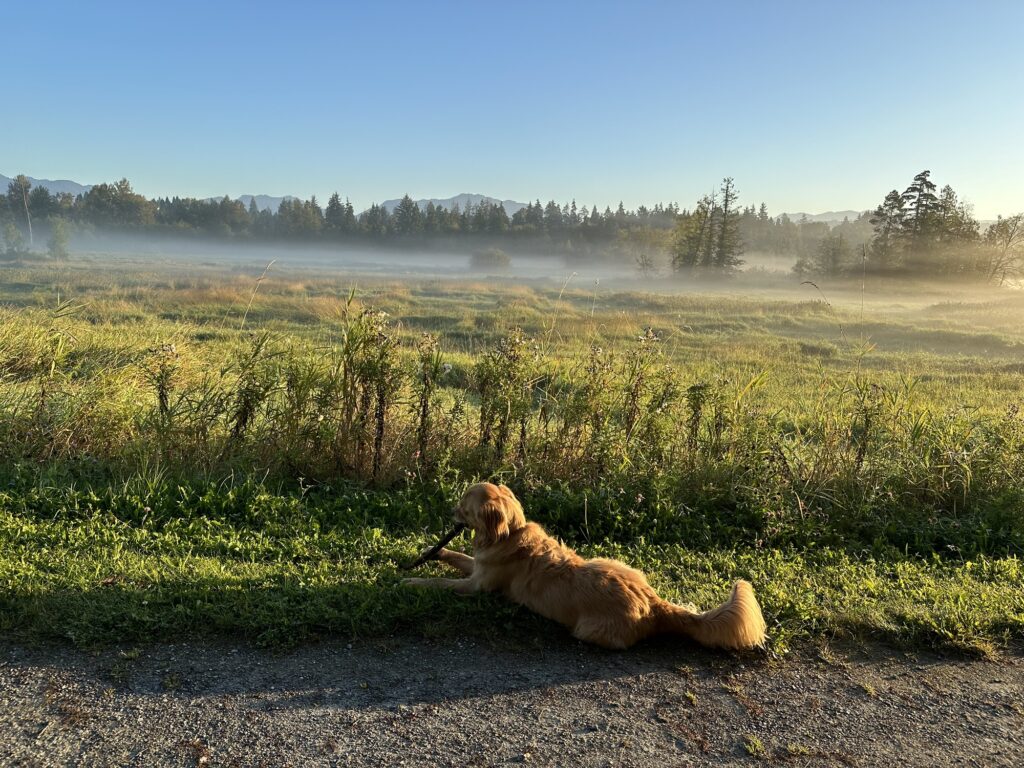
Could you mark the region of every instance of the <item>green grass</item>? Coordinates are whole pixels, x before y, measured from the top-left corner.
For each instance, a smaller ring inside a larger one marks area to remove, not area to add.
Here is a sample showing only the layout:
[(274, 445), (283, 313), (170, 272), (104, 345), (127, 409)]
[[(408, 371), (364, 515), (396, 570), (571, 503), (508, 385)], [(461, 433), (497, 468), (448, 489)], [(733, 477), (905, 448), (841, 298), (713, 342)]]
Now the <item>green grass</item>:
[(255, 275), (205, 267), (156, 269), (70, 262), (59, 266), (4, 268), (0, 274), (0, 630), (26, 637), (56, 636), (84, 644), (238, 632), (275, 645), (326, 634), (375, 635), (404, 629), (454, 635), (468, 625), (500, 631), (538, 632), (546, 624), (490, 595), (466, 600), (401, 588), (396, 563), (409, 559), (446, 525), (446, 511), (469, 481), (492, 477), (512, 484), (533, 517), (589, 555), (617, 556), (645, 570), (664, 596), (709, 607), (724, 598), (733, 578), (753, 580), (768, 618), (775, 648), (837, 635), (992, 652), (1024, 639), (1024, 423), (1018, 407), (1024, 398), (1024, 298), (1010, 291), (970, 294), (925, 285), (899, 297), (870, 285), (865, 297), (845, 286), (826, 287), (831, 305), (815, 293), (645, 295), (468, 282), (369, 282), (351, 299), (346, 280), (312, 274), (272, 274), (253, 298)]
[[(398, 564), (410, 560), (431, 538), (420, 530), (439, 530), (446, 524), (438, 503), (411, 491), (381, 493), (342, 487), (314, 497), (275, 493), (256, 484), (233, 488), (211, 487), (200, 493), (180, 489), (172, 495), (113, 493), (103, 498), (87, 493), (55, 490), (33, 495), (31, 509), (6, 495), (0, 508), (0, 538), (5, 542), (0, 561), (0, 629), (28, 637), (57, 636), (82, 644), (114, 640), (125, 642), (237, 632), (271, 644), (291, 643), (324, 634), (367, 636), (410, 630), (455, 634), (472, 625), (479, 631), (537, 631), (540, 621), (494, 596), (455, 600), (447, 593), (403, 589)], [(619, 557), (645, 570), (665, 597), (710, 606), (726, 598), (732, 578), (745, 577), (757, 584), (776, 650), (785, 651), (793, 642), (835, 635), (911, 644), (933, 644), (989, 652), (1022, 635), (1024, 628), (1024, 567), (1018, 559), (981, 557), (972, 561), (859, 557), (835, 551), (704, 549), (639, 541), (628, 544), (575, 542), (585, 554)]]

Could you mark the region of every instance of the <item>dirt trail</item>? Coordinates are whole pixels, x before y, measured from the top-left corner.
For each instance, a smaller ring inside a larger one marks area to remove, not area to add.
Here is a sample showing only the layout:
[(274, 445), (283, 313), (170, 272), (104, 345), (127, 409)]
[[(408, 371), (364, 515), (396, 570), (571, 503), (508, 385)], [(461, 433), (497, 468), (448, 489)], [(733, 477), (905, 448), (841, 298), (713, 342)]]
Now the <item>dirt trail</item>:
[(92, 653), (63, 648), (0, 644), (0, 766), (185, 766), (504, 765), (639, 766), (784, 764), (796, 766), (854, 765), (859, 766), (1024, 766), (1024, 660), (1018, 655), (996, 663), (872, 648), (843, 654), (806, 652), (783, 661), (713, 654), (662, 642), (625, 653), (607, 653), (553, 637), (528, 646), (470, 641), (406, 639), (312, 645), (283, 655), (226, 643), (165, 644)]

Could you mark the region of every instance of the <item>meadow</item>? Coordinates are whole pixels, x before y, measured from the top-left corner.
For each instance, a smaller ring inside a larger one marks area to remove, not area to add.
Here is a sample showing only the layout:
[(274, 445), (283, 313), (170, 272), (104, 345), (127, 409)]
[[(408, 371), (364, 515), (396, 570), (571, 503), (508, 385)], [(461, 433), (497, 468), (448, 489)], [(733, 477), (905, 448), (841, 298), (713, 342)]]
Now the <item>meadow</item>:
[(397, 564), (411, 558), (447, 525), (450, 508), (469, 482), (488, 478), (511, 485), (530, 516), (587, 554), (616, 556), (644, 569), (665, 597), (707, 606), (719, 602), (737, 576), (754, 582), (769, 622), (773, 651), (836, 636), (998, 653), (1024, 639), (1024, 329), (1021, 291), (880, 282), (803, 285), (791, 278), (753, 274), (720, 284), (582, 285), (575, 280), (349, 278), (315, 270), (74, 259), (65, 262), (0, 264), (0, 631), (20, 637), (59, 637), (83, 644), (237, 632), (269, 644), (288, 644), (328, 634), (371, 636), (407, 631), (454, 635), (471, 623), (499, 635), (532, 636), (545, 625), (492, 595), (465, 599), (401, 588)]

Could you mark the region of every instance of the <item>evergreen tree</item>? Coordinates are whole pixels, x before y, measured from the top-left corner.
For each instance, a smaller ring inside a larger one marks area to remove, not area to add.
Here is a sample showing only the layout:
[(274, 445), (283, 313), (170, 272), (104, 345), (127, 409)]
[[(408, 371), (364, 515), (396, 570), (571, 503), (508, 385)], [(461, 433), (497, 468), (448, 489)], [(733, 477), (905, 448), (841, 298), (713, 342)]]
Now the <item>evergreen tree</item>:
[(580, 216), (577, 207), (576, 199), (572, 199), (567, 218), (567, 221), (570, 226), (575, 227), (579, 225), (580, 221)]
[(738, 195), (732, 177), (728, 177), (723, 180), (720, 190), (722, 197), (717, 219), (716, 241), (713, 262), (713, 266), (717, 269), (724, 272), (733, 271), (744, 263), (739, 257), (743, 251), (743, 243), (739, 234), (738, 223), (738, 215), (736, 211), (736, 202)]
[(966, 203), (959, 200), (957, 195), (950, 185), (945, 185), (940, 192), (937, 205), (937, 218), (938, 240), (943, 243), (961, 244), (977, 241), (979, 237), (979, 224), (972, 214), (971, 207)]
[(713, 232), (713, 218), (716, 207), (713, 195), (705, 195), (698, 202), (693, 212), (687, 216), (681, 216), (678, 221), (674, 235), (672, 250), (672, 266), (675, 271), (708, 265), (712, 257), (711, 245)]
[(562, 228), (563, 223), (562, 210), (560, 206), (552, 199), (545, 207), (543, 213), (543, 224), (545, 229), (550, 232), (556, 231)]
[(341, 233), (344, 229), (345, 209), (336, 190), (330, 197), (324, 213), (324, 223), (327, 230), (334, 234)]
[(386, 208), (375, 203), (370, 208), (361, 215), (359, 220), (362, 230), (371, 236), (378, 238), (387, 235), (389, 230), (390, 216)]
[(341, 231), (347, 234), (354, 234), (358, 229), (358, 222), (355, 214), (353, 205), (347, 197), (343, 209), (343, 213), (341, 223)]
[(897, 190), (891, 190), (871, 216), (870, 221), (874, 229), (874, 236), (871, 242), (870, 249), (873, 266), (884, 270), (894, 265), (897, 257), (897, 251), (904, 224), (906, 214), (904, 204), (904, 199)]
[(926, 251), (933, 244), (937, 220), (938, 200), (935, 194), (936, 185), (930, 181), (930, 171), (926, 170), (916, 175), (912, 183), (902, 194), (902, 198), (906, 212), (904, 232), (908, 248), (913, 252), (920, 254)]
[(392, 213), (393, 230), (397, 233), (405, 235), (413, 235), (422, 231), (422, 214), (417, 204), (407, 193), (397, 205)]

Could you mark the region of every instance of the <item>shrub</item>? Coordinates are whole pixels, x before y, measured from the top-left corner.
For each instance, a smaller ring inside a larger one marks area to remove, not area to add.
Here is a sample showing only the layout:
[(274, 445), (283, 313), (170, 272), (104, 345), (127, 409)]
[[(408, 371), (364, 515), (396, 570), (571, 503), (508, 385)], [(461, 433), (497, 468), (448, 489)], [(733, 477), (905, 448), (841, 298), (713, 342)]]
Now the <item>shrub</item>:
[(494, 269), (503, 270), (509, 268), (511, 263), (511, 259), (509, 255), (500, 249), (496, 248), (490, 248), (474, 253), (471, 258), (471, 268), (479, 270), (488, 269)]

